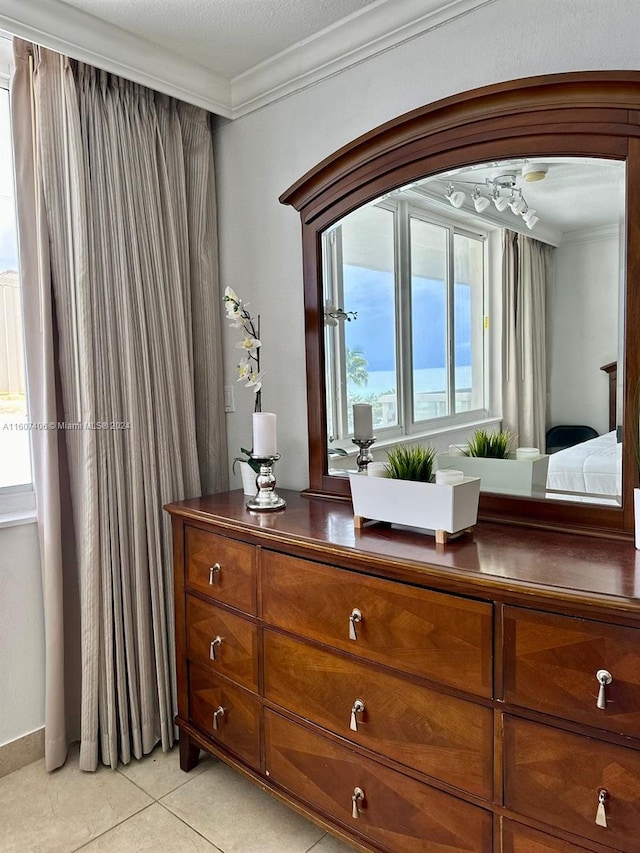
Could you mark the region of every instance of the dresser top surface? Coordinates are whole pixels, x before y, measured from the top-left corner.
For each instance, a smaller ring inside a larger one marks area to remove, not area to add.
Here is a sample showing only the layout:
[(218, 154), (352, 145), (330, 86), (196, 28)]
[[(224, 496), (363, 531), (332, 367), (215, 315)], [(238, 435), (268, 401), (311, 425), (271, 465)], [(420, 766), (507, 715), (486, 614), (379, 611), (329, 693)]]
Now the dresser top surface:
[(170, 513), (193, 521), (211, 523), (229, 533), (248, 535), (259, 544), (292, 548), (301, 556), (325, 560), (333, 558), (364, 565), (375, 573), (420, 582), (445, 577), (459, 586), (467, 583), (474, 593), (486, 588), (524, 593), (528, 590), (552, 598), (569, 597), (581, 602), (640, 612), (640, 554), (630, 542), (484, 522), (478, 523), (473, 531), (443, 545), (437, 545), (431, 535), (376, 525), (355, 530), (351, 505), (347, 503), (302, 497), (297, 492), (278, 490), (287, 503), (286, 509), (278, 512), (251, 513), (245, 507), (245, 495), (239, 490), (170, 504), (167, 509)]

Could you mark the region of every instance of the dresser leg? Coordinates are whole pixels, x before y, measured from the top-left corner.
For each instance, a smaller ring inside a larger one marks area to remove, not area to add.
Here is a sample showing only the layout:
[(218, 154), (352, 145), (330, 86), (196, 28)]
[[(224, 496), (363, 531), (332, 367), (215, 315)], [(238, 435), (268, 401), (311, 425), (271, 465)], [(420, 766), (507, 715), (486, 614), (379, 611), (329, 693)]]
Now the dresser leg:
[(199, 759), (200, 748), (198, 744), (192, 742), (189, 737), (185, 732), (180, 732), (179, 739), (180, 762), (180, 766), (182, 770), (187, 772), (194, 768), (197, 764)]

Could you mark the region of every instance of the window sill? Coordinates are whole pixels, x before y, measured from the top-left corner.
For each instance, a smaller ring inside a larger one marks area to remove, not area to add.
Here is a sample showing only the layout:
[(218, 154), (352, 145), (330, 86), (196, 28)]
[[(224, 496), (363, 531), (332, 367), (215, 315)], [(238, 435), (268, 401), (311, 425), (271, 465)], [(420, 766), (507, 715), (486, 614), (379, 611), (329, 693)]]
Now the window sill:
[(37, 519), (35, 509), (29, 509), (8, 513), (0, 514), (0, 529), (27, 524), (36, 523)]
[[(384, 438), (377, 440), (371, 450), (388, 448), (398, 444), (414, 444), (422, 441), (448, 437), (453, 440), (457, 433), (473, 431), (481, 428), (485, 429), (500, 428), (502, 421), (501, 417), (486, 417), (464, 423), (458, 423), (447, 426), (419, 432)], [(333, 445), (338, 448), (343, 445), (347, 456), (334, 457), (334, 461), (340, 458), (356, 457), (360, 451), (357, 447), (350, 446), (351, 442), (342, 441)]]

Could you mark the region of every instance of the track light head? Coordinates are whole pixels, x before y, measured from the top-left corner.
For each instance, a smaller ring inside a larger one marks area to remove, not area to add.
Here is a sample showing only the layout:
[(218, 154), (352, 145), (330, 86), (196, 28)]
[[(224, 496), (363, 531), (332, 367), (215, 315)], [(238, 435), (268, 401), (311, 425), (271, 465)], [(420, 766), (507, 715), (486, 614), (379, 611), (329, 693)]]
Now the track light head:
[(456, 208), (460, 208), (463, 204), (467, 195), (463, 191), (459, 190), (455, 190), (451, 182), (447, 187), (445, 194), (446, 197), (452, 205)]
[(478, 187), (476, 186), (473, 193), (472, 198), (474, 205), (475, 209), (478, 213), (482, 213), (490, 205), (490, 200), (482, 195), (481, 197)]
[(521, 195), (517, 196), (514, 192), (508, 202), (508, 206), (515, 215), (520, 215), (525, 211), (527, 206)]
[(497, 210), (501, 212), (505, 211), (509, 202), (507, 197), (500, 196), (498, 187), (495, 187), (492, 195), (492, 199)]

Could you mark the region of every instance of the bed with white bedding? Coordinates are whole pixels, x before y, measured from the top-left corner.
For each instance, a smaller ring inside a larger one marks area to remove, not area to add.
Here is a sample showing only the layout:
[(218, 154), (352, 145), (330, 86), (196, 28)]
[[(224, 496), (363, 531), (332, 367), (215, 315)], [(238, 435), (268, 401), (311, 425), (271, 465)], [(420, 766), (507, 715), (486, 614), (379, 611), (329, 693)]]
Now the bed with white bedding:
[(621, 494), (622, 473), (622, 444), (617, 442), (615, 429), (613, 431), (557, 452), (550, 455), (547, 479), (547, 489), (557, 491), (614, 497)]

